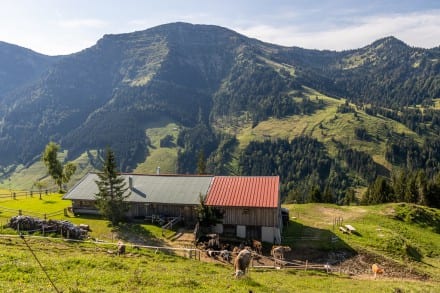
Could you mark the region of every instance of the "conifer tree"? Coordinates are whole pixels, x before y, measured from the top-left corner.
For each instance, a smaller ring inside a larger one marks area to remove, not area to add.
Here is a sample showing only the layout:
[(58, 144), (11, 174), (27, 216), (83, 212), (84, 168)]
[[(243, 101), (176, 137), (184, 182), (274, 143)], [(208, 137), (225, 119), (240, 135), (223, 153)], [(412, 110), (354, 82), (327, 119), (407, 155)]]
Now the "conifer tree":
[(206, 174), (206, 163), (205, 156), (203, 150), (201, 150), (198, 155), (197, 167), (197, 171), (199, 175), (203, 175)]
[(113, 152), (110, 148), (107, 148), (102, 172), (98, 174), (99, 180), (95, 181), (100, 191), (95, 195), (97, 200), (96, 205), (100, 212), (105, 217), (111, 222), (113, 226), (117, 226), (123, 219), (128, 208), (128, 206), (124, 200), (130, 195), (123, 178), (117, 173), (115, 156)]

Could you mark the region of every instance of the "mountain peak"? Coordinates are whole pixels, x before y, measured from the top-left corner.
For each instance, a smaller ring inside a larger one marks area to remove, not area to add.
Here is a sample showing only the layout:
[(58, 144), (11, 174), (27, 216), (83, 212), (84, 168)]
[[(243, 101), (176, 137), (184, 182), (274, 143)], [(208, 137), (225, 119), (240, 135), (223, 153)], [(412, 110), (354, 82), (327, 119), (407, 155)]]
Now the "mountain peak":
[(409, 47), (408, 45), (399, 39), (393, 36), (389, 36), (381, 39), (377, 40), (370, 45), (370, 46), (378, 48), (378, 47), (383, 46), (390, 48), (395, 47)]

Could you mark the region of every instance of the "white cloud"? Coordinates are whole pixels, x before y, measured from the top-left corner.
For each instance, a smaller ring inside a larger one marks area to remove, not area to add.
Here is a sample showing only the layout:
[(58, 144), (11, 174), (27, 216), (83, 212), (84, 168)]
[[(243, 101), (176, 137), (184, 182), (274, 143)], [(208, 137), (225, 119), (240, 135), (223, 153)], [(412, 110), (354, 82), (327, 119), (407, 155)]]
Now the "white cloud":
[(417, 13), (384, 15), (361, 17), (349, 26), (332, 27), (331, 29), (322, 28), (316, 31), (316, 26), (312, 31), (308, 30), (306, 26), (298, 26), (290, 25), (282, 26), (260, 25), (235, 29), (241, 33), (264, 41), (287, 46), (297, 46), (314, 49), (324, 49), (339, 50), (357, 48), (362, 47), (380, 38), (392, 35), (402, 40), (412, 46), (431, 48), (440, 45), (440, 10), (435, 10)]
[(59, 26), (66, 28), (71, 28), (75, 29), (80, 28), (102, 28), (108, 25), (108, 23), (99, 19), (72, 19), (68, 20), (63, 20), (59, 22)]

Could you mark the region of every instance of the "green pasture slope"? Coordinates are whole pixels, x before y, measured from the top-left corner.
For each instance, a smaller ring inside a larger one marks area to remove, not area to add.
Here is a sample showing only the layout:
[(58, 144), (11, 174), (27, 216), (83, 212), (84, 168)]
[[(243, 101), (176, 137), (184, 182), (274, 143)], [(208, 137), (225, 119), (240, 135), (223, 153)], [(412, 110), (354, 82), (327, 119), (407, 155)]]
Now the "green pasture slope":
[[(430, 277), (424, 281), (383, 276), (373, 281), (371, 273), (360, 279), (338, 271), (331, 273), (295, 270), (251, 269), (250, 274), (239, 280), (234, 279), (232, 264), (208, 263), (154, 250), (136, 249), (129, 245), (125, 256), (115, 256), (116, 245), (68, 242), (58, 238), (47, 239), (25, 238), (58, 289), (63, 292), (250, 292), (335, 292), (437, 292), (440, 287), (439, 268), (440, 237), (437, 230), (439, 210), (418, 210), (417, 206), (399, 205), (390, 205), (367, 207), (339, 207), (332, 205), (310, 204), (286, 206), (291, 210), (291, 217), (296, 217), (289, 225), (285, 235), (286, 243), (297, 251), (306, 246), (323, 251), (334, 249), (368, 250), (372, 253), (380, 253), (396, 262), (407, 262)], [(0, 292), (51, 292), (53, 288), (22, 238), (4, 235), (15, 233), (11, 229), (2, 227), (0, 238)], [(76, 223), (89, 224), (92, 230), (91, 237), (115, 244), (118, 235), (127, 242), (131, 240), (142, 241), (149, 245), (167, 246), (168, 238), (175, 232), (167, 230), (164, 236), (160, 228), (147, 224), (135, 224), (125, 225), (116, 231), (112, 230), (106, 221), (96, 217), (81, 217), (70, 214), (66, 217), (62, 213), (58, 219), (66, 219)], [(38, 196), (13, 199), (0, 199), (0, 220), (3, 225), (16, 209), (42, 214), (62, 210), (69, 205), (69, 201), (63, 201), (60, 194), (49, 194), (40, 200)], [(332, 223), (335, 216), (344, 217), (344, 223), (350, 223), (358, 229), (360, 235), (344, 235), (334, 231)], [(415, 259), (398, 245), (415, 246), (422, 258)], [(322, 241), (308, 241), (301, 237), (307, 231), (320, 234)], [(327, 234), (340, 237), (340, 242), (329, 244)], [(374, 244), (380, 237), (384, 242)]]
[[(305, 88), (303, 94), (309, 98), (311, 102), (319, 103), (323, 106), (311, 115), (292, 115), (281, 119), (269, 118), (252, 128), (252, 122), (246, 114), (236, 117), (224, 117), (213, 122), (213, 127), (220, 132), (228, 133), (237, 137), (239, 145), (232, 156), (238, 158), (242, 150), (252, 141), (262, 141), (266, 139), (282, 138), (291, 140), (296, 137), (303, 135), (311, 136), (324, 144), (331, 157), (337, 154), (338, 146), (335, 141), (351, 148), (370, 154), (375, 162), (390, 170), (392, 166), (386, 160), (384, 156), (386, 148), (387, 134), (391, 132), (396, 133), (402, 133), (420, 142), (422, 138), (402, 124), (385, 117), (368, 115), (361, 109), (356, 109), (356, 113), (337, 113), (337, 107), (345, 103), (345, 99), (337, 99), (324, 95), (317, 91), (309, 88)], [(148, 139), (148, 155), (145, 161), (138, 164), (132, 172), (139, 173), (155, 174), (159, 165), (163, 174), (176, 174), (178, 147), (176, 143), (181, 127), (169, 120), (164, 119), (153, 124), (147, 125), (145, 134)], [(10, 177), (10, 181), (6, 179), (0, 180), (0, 187), (9, 188), (31, 189), (34, 182), (40, 179), (49, 187), (54, 187), (53, 180), (47, 176), (47, 171), (42, 162), (38, 160), (28, 166), (16, 166)], [(69, 184), (70, 187), (88, 171), (96, 171), (96, 164), (99, 160), (96, 150), (91, 150), (87, 153), (84, 153), (74, 160), (77, 165), (77, 171)], [(356, 138), (354, 129), (361, 126), (364, 128), (371, 139), (363, 140)], [(171, 145), (160, 147), (160, 140), (168, 135), (172, 137)]]

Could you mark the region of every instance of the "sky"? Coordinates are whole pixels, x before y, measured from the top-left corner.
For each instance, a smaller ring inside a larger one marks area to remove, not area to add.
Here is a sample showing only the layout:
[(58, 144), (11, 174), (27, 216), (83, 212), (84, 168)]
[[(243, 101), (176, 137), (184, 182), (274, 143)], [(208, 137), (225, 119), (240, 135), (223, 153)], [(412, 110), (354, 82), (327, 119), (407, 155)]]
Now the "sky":
[(0, 41), (11, 43), (48, 55), (58, 55), (74, 53), (94, 45), (105, 34), (117, 34), (143, 30), (159, 25), (178, 21), (196, 24), (207, 24), (223, 26), (250, 37), (275, 44), (287, 46), (296, 46), (311, 49), (345, 50), (363, 47), (383, 37), (394, 36), (411, 46), (427, 48), (440, 46), (440, 0), (434, 0), (266, 0), (224, 0), (220, 1), (202, 0), (53, 0), (0, 0)]

